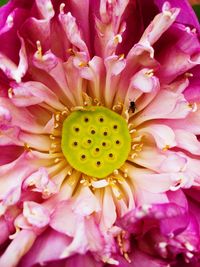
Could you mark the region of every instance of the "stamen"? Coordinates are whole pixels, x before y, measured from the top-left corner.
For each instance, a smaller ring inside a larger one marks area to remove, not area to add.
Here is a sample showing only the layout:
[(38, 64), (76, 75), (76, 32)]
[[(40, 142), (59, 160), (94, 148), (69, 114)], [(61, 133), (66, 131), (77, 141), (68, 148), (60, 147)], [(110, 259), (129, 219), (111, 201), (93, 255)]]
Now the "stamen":
[(112, 107), (112, 111), (113, 110), (117, 112), (121, 112), (123, 108), (123, 104), (121, 102), (117, 102), (117, 104), (116, 104)]
[(38, 58), (41, 59), (42, 59), (42, 50), (41, 43), (38, 39), (36, 42), (37, 49), (37, 53), (36, 53)]
[(117, 236), (117, 240), (121, 255), (126, 259), (128, 263), (131, 263), (131, 261), (128, 255), (127, 248), (126, 250), (125, 244), (126, 240), (125, 239), (126, 232), (125, 231), (121, 231), (119, 235)]
[(152, 77), (154, 75), (154, 71), (155, 70), (152, 69), (148, 70), (146, 73), (145, 71), (145, 76), (150, 77)]
[(64, 11), (65, 5), (66, 4), (62, 3), (60, 5), (60, 14), (64, 14)]
[(171, 146), (167, 145), (161, 150), (165, 152), (166, 151), (170, 149), (170, 147)]
[(193, 77), (193, 74), (189, 72), (186, 72), (184, 75), (186, 78)]
[(126, 55), (122, 54), (118, 56), (118, 60), (123, 60), (125, 56)]
[(89, 67), (89, 63), (85, 62), (81, 62), (77, 65), (80, 67)]
[(54, 161), (54, 163), (57, 163), (61, 161), (61, 159), (60, 158), (56, 158)]
[(20, 229), (17, 225), (16, 227), (16, 232), (14, 234), (10, 235), (9, 234), (9, 239), (13, 240), (13, 238), (14, 240), (20, 231)]
[(60, 124), (59, 123), (55, 123), (54, 125), (54, 129), (55, 129), (59, 128)]
[(70, 47), (67, 51), (71, 56), (75, 56), (75, 51), (71, 48)]
[(51, 140), (55, 140), (57, 138), (55, 136), (51, 134), (50, 137)]
[(196, 112), (198, 108), (196, 103), (191, 103), (188, 105), (192, 112)]
[(88, 96), (88, 94), (84, 92), (82, 94), (84, 102), (84, 105), (87, 106), (91, 106), (92, 104), (92, 98)]
[(31, 151), (31, 150), (30, 146), (26, 143), (24, 143), (24, 150), (27, 151)]
[(167, 9), (163, 10), (163, 14), (168, 17), (171, 18), (173, 17), (173, 15), (171, 11), (169, 10), (165, 10)]
[(131, 155), (131, 159), (135, 159), (135, 157), (139, 154), (135, 153), (132, 153)]
[(114, 175), (118, 175), (119, 173), (119, 172), (116, 168), (113, 172)]
[(66, 109), (61, 112), (62, 116), (66, 116), (70, 113), (68, 109), (66, 108), (64, 108)]
[(125, 109), (124, 116), (126, 121), (128, 124), (129, 118), (129, 113), (128, 108), (126, 111)]
[(122, 36), (120, 34), (116, 34), (118, 35), (114, 36), (114, 41), (116, 45), (117, 45), (117, 44), (122, 42)]
[(124, 177), (127, 178), (128, 176), (128, 169), (124, 169)]
[(101, 103), (99, 99), (95, 98), (94, 100), (94, 104), (97, 106), (101, 106)]
[(58, 113), (56, 114), (55, 115), (55, 120), (59, 122), (60, 120), (60, 115), (62, 114)]
[(13, 90), (14, 89), (10, 88), (8, 90), (8, 97), (11, 98), (13, 97)]

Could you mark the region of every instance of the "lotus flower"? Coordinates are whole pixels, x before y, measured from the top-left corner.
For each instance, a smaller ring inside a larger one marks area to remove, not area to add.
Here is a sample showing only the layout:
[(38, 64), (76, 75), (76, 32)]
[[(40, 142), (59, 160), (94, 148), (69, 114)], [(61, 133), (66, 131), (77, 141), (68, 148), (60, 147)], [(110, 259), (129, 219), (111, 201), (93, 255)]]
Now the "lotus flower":
[(0, 101), (1, 154), (0, 159), (0, 252), (0, 267), (29, 267), (33, 266), (64, 267), (92, 267), (115, 266), (128, 267), (191, 266), (196, 267), (200, 265), (200, 207), (200, 144), (199, 140), (200, 128), (200, 98), (199, 65), (200, 61), (199, 24), (188, 2), (184, 0), (171, 0), (167, 2), (160, 0), (119, 0), (84, 1), (34, 0), (12, 0), (0, 10), (0, 86), (1, 90)]

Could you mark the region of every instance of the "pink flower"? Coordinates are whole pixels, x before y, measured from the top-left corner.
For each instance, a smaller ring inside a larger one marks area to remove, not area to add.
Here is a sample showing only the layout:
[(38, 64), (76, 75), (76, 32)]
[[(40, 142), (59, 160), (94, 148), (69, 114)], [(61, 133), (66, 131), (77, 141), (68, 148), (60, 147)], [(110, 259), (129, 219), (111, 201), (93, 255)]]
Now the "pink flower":
[(167, 2), (160, 0), (131, 0), (72, 1), (46, 0), (12, 0), (0, 10), (0, 127), (1, 133), (0, 144), (2, 148), (0, 159), (0, 267), (29, 267), (34, 266), (65, 267), (76, 266), (80, 267), (117, 265), (123, 267), (200, 266), (200, 212), (199, 208), (200, 172), (200, 98), (199, 65), (200, 61), (199, 24), (188, 2), (184, 0), (171, 0)]

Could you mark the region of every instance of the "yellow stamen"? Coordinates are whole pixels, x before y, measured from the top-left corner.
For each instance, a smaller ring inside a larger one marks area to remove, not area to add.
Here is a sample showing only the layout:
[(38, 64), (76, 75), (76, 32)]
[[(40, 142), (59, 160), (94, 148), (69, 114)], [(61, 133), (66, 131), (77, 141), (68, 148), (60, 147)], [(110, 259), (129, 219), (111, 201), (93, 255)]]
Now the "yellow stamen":
[(42, 59), (42, 50), (41, 43), (38, 39), (36, 42), (37, 50), (37, 55), (39, 59)]
[(154, 75), (154, 71), (155, 70), (152, 69), (148, 70), (146, 73), (145, 71), (145, 76), (149, 77), (149, 78), (153, 76)]
[(10, 88), (8, 90), (8, 97), (11, 98), (13, 97), (13, 90), (14, 89)]

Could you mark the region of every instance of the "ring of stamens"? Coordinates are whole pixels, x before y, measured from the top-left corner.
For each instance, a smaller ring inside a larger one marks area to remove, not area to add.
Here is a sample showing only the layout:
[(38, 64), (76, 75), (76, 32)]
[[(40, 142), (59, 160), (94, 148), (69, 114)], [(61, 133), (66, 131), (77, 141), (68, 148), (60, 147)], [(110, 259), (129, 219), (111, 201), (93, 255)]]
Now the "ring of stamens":
[(106, 177), (114, 171), (122, 166), (126, 160), (131, 149), (131, 138), (127, 124), (124, 118), (123, 118), (118, 114), (102, 106), (90, 106), (81, 110), (75, 110), (67, 117), (63, 123), (62, 132), (61, 149), (66, 159), (73, 168), (89, 176), (100, 178)]

